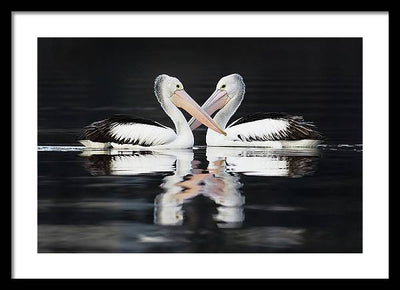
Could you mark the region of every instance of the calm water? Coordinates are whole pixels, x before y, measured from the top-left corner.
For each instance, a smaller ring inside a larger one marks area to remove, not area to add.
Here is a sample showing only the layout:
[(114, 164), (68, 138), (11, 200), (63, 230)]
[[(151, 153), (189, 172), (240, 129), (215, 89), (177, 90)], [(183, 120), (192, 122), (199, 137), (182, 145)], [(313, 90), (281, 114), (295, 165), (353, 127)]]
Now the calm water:
[[(39, 39), (38, 122), (38, 252), (235, 252), (362, 252), (362, 96), (361, 39), (206, 39), (185, 41), (177, 39), (49, 39)], [(201, 105), (213, 91), (219, 78), (233, 72), (241, 73), (246, 83), (246, 97), (232, 120), (257, 111), (280, 111), (302, 115), (308, 120), (313, 121), (327, 138), (327, 143), (314, 150), (275, 150), (248, 148), (206, 148), (204, 127), (195, 130), (195, 148), (186, 150), (133, 152), (129, 151), (86, 151), (74, 140), (85, 125), (116, 113), (125, 113), (149, 118), (168, 126), (173, 125), (160, 107), (153, 94), (153, 80), (159, 73), (167, 73), (180, 78), (189, 94)]]
[(361, 184), (354, 181), (361, 179), (361, 146), (335, 147), (301, 151), (233, 148), (203, 148), (155, 152), (109, 151), (92, 151), (73, 148), (39, 147), (39, 252), (361, 252)]

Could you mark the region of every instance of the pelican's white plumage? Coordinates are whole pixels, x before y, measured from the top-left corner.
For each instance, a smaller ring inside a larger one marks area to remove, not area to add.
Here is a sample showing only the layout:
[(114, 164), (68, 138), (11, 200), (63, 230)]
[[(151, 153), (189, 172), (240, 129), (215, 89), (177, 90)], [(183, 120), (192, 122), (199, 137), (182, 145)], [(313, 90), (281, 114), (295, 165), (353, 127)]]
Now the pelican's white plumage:
[[(175, 131), (170, 128), (166, 127), (158, 127), (153, 125), (134, 123), (128, 123), (126, 124), (117, 124), (110, 129), (110, 135), (117, 140), (124, 140), (125, 138), (126, 143), (136, 143), (140, 142), (144, 145), (151, 145), (153, 146), (167, 144), (173, 142), (173, 140), (177, 138)], [(112, 147), (117, 148), (119, 147), (119, 143), (111, 142)]]
[(236, 135), (239, 139), (243, 140), (248, 139), (256, 139), (260, 136), (264, 136), (267, 140), (273, 140), (275, 134), (280, 134), (284, 137), (288, 136), (289, 131), (287, 130), (289, 126), (288, 122), (284, 120), (266, 119), (254, 121), (251, 124), (247, 123), (243, 123), (235, 126), (236, 121), (232, 123), (232, 124), (228, 126), (230, 135), (234, 136)]
[(211, 118), (185, 91), (181, 82), (176, 78), (164, 74), (157, 77), (154, 83), (154, 91), (157, 98), (167, 115), (171, 118), (175, 125), (176, 131), (151, 120), (123, 115), (115, 115), (107, 119), (95, 122), (86, 127), (83, 133), (77, 140), (87, 147), (92, 148), (141, 148), (166, 149), (175, 148), (189, 148), (193, 146), (194, 142), (193, 135), (183, 114), (178, 108), (182, 108), (202, 123), (216, 131), (225, 134), (216, 124)]
[[(276, 112), (270, 113), (256, 113), (238, 119), (227, 126), (228, 122), (240, 105), (244, 97), (245, 91), (245, 85), (242, 77), (238, 74), (232, 74), (222, 78), (218, 83), (214, 92), (203, 105), (202, 108), (210, 115), (219, 110), (215, 115), (213, 119), (227, 134), (223, 136), (219, 136), (208, 130), (206, 140), (208, 146), (259, 147), (285, 148), (290, 147), (314, 147), (320, 143), (323, 138), (316, 128), (311, 122), (307, 122), (300, 116), (292, 116), (285, 113)], [(189, 122), (192, 130), (201, 125), (200, 123), (192, 118)]]

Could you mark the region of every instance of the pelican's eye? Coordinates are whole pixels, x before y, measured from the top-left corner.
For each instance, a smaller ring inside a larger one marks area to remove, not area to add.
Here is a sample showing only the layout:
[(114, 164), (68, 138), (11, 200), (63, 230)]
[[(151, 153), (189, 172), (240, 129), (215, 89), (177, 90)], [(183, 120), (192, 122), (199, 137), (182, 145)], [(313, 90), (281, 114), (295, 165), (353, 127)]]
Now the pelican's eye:
[(224, 84), (220, 87), (223, 89), (226, 88), (226, 84)]
[(178, 85), (177, 83), (176, 88), (180, 89), (181, 87), (179, 83)]

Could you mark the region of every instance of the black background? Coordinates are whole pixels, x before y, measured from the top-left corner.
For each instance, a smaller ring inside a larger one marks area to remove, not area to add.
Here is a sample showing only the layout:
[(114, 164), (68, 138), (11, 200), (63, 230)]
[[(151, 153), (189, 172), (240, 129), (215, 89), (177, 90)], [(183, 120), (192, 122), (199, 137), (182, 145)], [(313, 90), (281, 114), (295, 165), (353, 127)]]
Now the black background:
[[(132, 114), (158, 121), (168, 126), (173, 125), (158, 104), (153, 91), (153, 83), (156, 76), (163, 73), (178, 77), (183, 83), (187, 92), (201, 105), (215, 89), (216, 84), (221, 77), (234, 72), (242, 74), (246, 85), (245, 99), (231, 121), (249, 113), (281, 111), (303, 116), (309, 121), (313, 121), (332, 144), (362, 144), (362, 38), (38, 38), (38, 110), (39, 145), (76, 144), (75, 138), (81, 128), (94, 121), (105, 118), (115, 113)], [(203, 126), (194, 132), (196, 145), (204, 145), (205, 128)]]

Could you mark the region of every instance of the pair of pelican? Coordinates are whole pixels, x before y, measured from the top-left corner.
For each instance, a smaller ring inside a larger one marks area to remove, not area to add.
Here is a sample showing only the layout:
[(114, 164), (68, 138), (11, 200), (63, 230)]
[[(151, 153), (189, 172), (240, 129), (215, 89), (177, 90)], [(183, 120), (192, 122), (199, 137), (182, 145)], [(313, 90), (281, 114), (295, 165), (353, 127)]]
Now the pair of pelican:
[[(283, 113), (256, 113), (238, 119), (227, 126), (228, 122), (240, 105), (244, 97), (245, 91), (245, 84), (242, 77), (238, 74), (231, 74), (220, 79), (213, 94), (209, 98), (201, 107), (196, 103), (184, 89), (183, 84), (176, 78), (163, 74), (156, 78), (154, 84), (154, 92), (163, 109), (172, 120), (175, 126), (176, 131), (152, 120), (137, 118), (125, 115), (115, 115), (107, 119), (95, 122), (86, 127), (83, 133), (77, 140), (86, 147), (103, 149), (108, 148), (162, 149), (191, 148), (194, 144), (193, 130), (203, 124), (208, 127), (206, 138), (207, 146), (294, 148), (292, 147), (315, 147), (324, 139), (311, 122), (306, 122), (301, 116), (293, 116)], [(188, 123), (179, 108), (185, 110), (193, 117)], [(218, 110), (213, 118), (209, 117)]]

